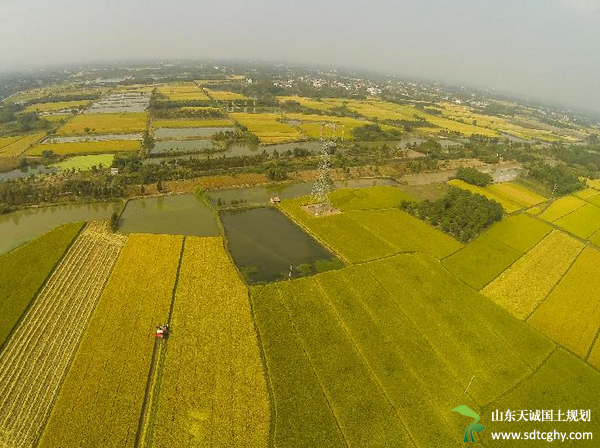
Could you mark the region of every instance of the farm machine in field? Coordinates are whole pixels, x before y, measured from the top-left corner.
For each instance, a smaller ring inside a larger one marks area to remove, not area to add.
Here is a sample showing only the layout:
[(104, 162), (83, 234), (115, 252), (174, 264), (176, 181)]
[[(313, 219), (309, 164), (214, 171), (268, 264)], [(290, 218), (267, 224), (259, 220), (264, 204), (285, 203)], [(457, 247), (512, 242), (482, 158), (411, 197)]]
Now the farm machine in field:
[(166, 324), (161, 324), (163, 325), (158, 325), (155, 332), (155, 338), (158, 339), (166, 339), (169, 335), (169, 326)]

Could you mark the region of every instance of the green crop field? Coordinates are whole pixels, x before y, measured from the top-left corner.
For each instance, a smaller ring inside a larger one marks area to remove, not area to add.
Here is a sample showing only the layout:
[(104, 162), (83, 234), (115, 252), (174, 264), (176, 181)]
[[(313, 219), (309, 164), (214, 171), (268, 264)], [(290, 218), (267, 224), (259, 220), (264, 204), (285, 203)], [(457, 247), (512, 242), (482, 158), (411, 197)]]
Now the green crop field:
[(592, 204), (587, 204), (582, 207), (555, 221), (554, 222), (556, 225), (573, 234), (581, 238), (585, 239), (589, 237), (600, 228), (600, 208)]
[(489, 199), (497, 202), (501, 205), (507, 213), (511, 213), (520, 210), (522, 206), (510, 200), (496, 194), (488, 189), (473, 185), (458, 179), (454, 179), (449, 181), (449, 185), (481, 195)]
[(392, 247), (396, 253), (411, 252), (423, 252), (439, 258), (443, 258), (455, 252), (461, 248), (462, 244), (450, 236), (422, 221), (398, 209), (391, 209), (387, 210), (360, 211), (348, 212), (350, 218)]
[(378, 187), (351, 189), (338, 189), (333, 191), (331, 195), (331, 201), (333, 206), (338, 209), (344, 211), (390, 208), (397, 208), (403, 200), (413, 201), (414, 200), (411, 196), (399, 189), (391, 186), (379, 186)]
[(527, 252), (530, 249), (549, 233), (552, 229), (549, 225), (537, 219), (532, 218), (524, 214), (510, 216), (495, 224), (486, 231), (486, 234), (494, 238), (523, 253)]
[[(589, 431), (593, 428), (597, 428), (597, 421), (594, 412), (600, 399), (600, 374), (563, 349), (557, 349), (536, 372), (503, 397), (493, 401), (483, 409), (483, 415), (488, 416), (489, 427), (495, 431), (526, 432), (537, 431), (554, 433), (556, 431), (569, 433), (575, 431)], [(521, 410), (553, 410), (553, 419), (531, 422), (527, 411), (528, 422), (520, 419), (520, 411), (514, 421), (501, 421), (491, 422), (491, 413), (497, 410), (504, 413), (508, 410), (514, 411)], [(580, 410), (591, 410), (591, 423), (566, 421), (567, 410), (578, 410), (578, 419)], [(578, 447), (594, 447), (598, 441), (566, 440), (559, 446)], [(483, 431), (481, 437), (486, 446), (518, 446), (491, 440), (490, 431)], [(543, 446), (550, 444), (546, 441), (538, 443), (525, 443), (522, 445)], [(562, 416), (556, 415), (560, 411)]]
[(595, 367), (600, 370), (600, 338), (598, 338), (595, 343), (593, 348), (589, 355), (588, 360), (589, 363)]
[(482, 292), (520, 319), (526, 319), (542, 301), (559, 281), (583, 249), (583, 244), (564, 233), (556, 230), (548, 235), (521, 258), (484, 288)]
[(419, 251), (429, 253), (439, 258), (445, 257), (461, 247), (460, 243), (442, 232), (400, 210), (356, 210), (328, 216), (314, 217), (301, 207), (308, 202), (307, 197), (283, 201), (280, 206), (283, 210), (346, 260), (352, 262), (360, 262), (385, 257), (395, 253)]
[(553, 222), (565, 216), (586, 205), (586, 201), (573, 196), (566, 196), (558, 199), (551, 203), (539, 216), (540, 218), (549, 222)]
[(298, 141), (303, 140), (304, 136), (299, 130), (278, 120), (282, 120), (282, 116), (275, 113), (259, 113), (255, 114), (247, 113), (233, 113), (229, 115), (239, 123), (247, 128), (252, 133), (256, 135), (262, 143), (271, 144)]
[(25, 153), (29, 156), (37, 156), (42, 155), (44, 151), (51, 151), (55, 154), (60, 155), (96, 154), (123, 152), (130, 152), (139, 151), (141, 147), (141, 142), (133, 140), (109, 140), (105, 141), (94, 141), (71, 143), (50, 143), (38, 144)]
[(496, 278), (500, 274), (534, 246), (551, 231), (551, 227), (543, 222), (523, 214), (508, 217), (493, 225), (474, 241), (456, 253), (442, 261), (448, 270), (475, 289), (480, 289)]
[(115, 156), (112, 154), (100, 154), (102, 155), (97, 155), (75, 156), (53, 165), (51, 166), (60, 168), (62, 170), (72, 169), (79, 170), (90, 170), (94, 166), (98, 167), (101, 165), (106, 168), (111, 166)]
[(185, 242), (177, 289), (174, 300), (175, 305), (171, 322), (174, 332), (170, 339), (159, 387), (156, 416), (152, 423), (151, 438), (153, 447), (228, 446), (249, 446), (259, 448), (268, 446), (270, 413), (269, 398), (251, 313), (247, 289), (225, 251), (221, 238), (201, 238), (187, 237)]
[(528, 320), (530, 324), (580, 357), (585, 358), (596, 338), (600, 327), (600, 278), (597, 274), (597, 270), (600, 265), (600, 252), (587, 246), (576, 260), (555, 288)]
[(141, 133), (145, 130), (148, 117), (146, 113), (125, 113), (121, 114), (97, 113), (79, 114), (74, 117), (57, 130), (57, 135), (74, 135), (97, 134)]
[(0, 348), (4, 344), (11, 331), (25, 310), (83, 226), (82, 222), (64, 225), (43, 235), (36, 239), (0, 257), (0, 304)]
[[(264, 349), (275, 405), (275, 446), (384, 446), (391, 440), (398, 446), (459, 446), (464, 424), (460, 417), (449, 411), (458, 402), (467, 404), (476, 410), (515, 386), (541, 363), (552, 350), (553, 344), (523, 323), (518, 321), (449, 275), (436, 260), (424, 255), (401, 255), (384, 260), (318, 275), (312, 279), (305, 279), (252, 288), (253, 306)], [(474, 374), (476, 378), (465, 396), (464, 389)]]
[(156, 236), (132, 235), (128, 239), (97, 306), (59, 394), (38, 447), (75, 447), (91, 445), (109, 447), (134, 447), (152, 356), (154, 327), (158, 323), (167, 321), (182, 247), (182, 237), (164, 235)]
[(443, 260), (444, 266), (453, 274), (475, 289), (479, 290), (493, 280), (518, 259), (523, 254), (520, 251), (484, 233), (475, 240), (456, 253)]

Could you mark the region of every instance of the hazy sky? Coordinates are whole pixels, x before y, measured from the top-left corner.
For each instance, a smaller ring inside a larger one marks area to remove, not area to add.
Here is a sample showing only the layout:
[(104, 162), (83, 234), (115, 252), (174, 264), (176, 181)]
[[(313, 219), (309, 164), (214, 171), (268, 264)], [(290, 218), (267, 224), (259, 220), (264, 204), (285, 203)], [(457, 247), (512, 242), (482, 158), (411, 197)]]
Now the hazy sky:
[(0, 0), (0, 68), (29, 65), (121, 60), (129, 58), (218, 58), (309, 63), (362, 68), (510, 91), (569, 105), (600, 111), (600, 0), (383, 0), (375, 1), (329, 0)]

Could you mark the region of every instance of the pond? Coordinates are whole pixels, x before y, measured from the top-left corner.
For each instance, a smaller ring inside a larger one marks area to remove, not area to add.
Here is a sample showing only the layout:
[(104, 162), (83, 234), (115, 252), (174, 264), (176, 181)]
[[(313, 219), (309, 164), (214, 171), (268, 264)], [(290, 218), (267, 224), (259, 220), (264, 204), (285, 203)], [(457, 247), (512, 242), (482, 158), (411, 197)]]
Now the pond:
[(233, 127), (191, 127), (189, 128), (157, 128), (154, 132), (154, 137), (157, 139), (189, 138), (210, 137), (219, 132), (233, 132), (237, 129)]
[(194, 195), (179, 195), (175, 196), (165, 196), (131, 200), (127, 204), (125, 209), (118, 222), (118, 231), (125, 234), (134, 233), (170, 234), (190, 236), (218, 236), (220, 232), (213, 212), (202, 200)]
[(236, 264), (250, 283), (267, 282), (288, 278), (291, 264), (293, 277), (297, 277), (303, 274), (308, 275), (329, 269), (342, 267), (343, 263), (275, 208), (258, 208), (233, 211), (222, 211), (221, 217), (227, 238), (228, 248)]
[(220, 147), (215, 145), (209, 140), (189, 140), (185, 141), (171, 140), (166, 140), (162, 141), (156, 141), (155, 146), (151, 151), (152, 154), (186, 153), (196, 152), (219, 151)]
[[(261, 186), (241, 188), (226, 189), (209, 192), (208, 196), (213, 204), (225, 206), (241, 202), (245, 204), (265, 204), (269, 202), (271, 197), (277, 196), (282, 200), (300, 197), (310, 195), (313, 185), (312, 181), (303, 183), (289, 183), (271, 186)], [(376, 178), (372, 179), (357, 179), (338, 181), (334, 181), (335, 188), (363, 188), (375, 186), (390, 185), (397, 185), (397, 182), (392, 179), (382, 178)]]
[(0, 181), (4, 181), (22, 178), (26, 178), (30, 176), (34, 176), (39, 175), (56, 173), (60, 171), (60, 169), (56, 167), (47, 167), (43, 165), (38, 165), (34, 167), (29, 167), (19, 168), (6, 172), (0, 174)]
[(9, 213), (0, 216), (0, 255), (61, 225), (70, 222), (99, 220), (107, 218), (120, 209), (121, 203), (108, 203), (74, 204), (34, 208)]

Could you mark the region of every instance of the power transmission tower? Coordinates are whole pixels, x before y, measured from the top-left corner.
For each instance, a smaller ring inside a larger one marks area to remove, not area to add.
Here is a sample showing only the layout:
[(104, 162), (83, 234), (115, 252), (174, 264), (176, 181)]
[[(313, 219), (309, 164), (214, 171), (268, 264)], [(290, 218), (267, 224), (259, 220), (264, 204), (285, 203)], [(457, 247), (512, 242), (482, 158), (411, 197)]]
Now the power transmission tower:
[[(319, 163), (316, 177), (311, 194), (312, 204), (318, 204), (321, 211), (326, 211), (332, 209), (330, 201), (330, 194), (334, 186), (330, 171), (331, 169), (330, 158), (335, 150), (336, 146), (334, 139), (337, 128), (335, 124), (329, 123), (322, 123), (320, 139), (321, 147), (321, 151), (319, 155)], [(326, 130), (331, 130), (329, 139)]]

